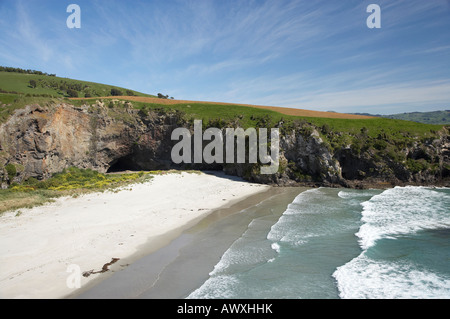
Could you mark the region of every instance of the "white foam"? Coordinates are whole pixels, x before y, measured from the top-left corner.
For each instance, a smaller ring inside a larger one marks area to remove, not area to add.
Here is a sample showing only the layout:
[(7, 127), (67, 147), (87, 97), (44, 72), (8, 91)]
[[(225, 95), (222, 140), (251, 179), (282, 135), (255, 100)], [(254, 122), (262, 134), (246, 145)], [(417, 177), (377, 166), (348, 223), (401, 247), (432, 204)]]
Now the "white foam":
[(296, 196), (296, 197), (292, 202), (292, 204), (303, 204), (305, 200), (307, 200), (313, 196), (320, 196), (322, 193), (323, 188), (313, 188), (315, 189), (310, 189), (303, 192)]
[(277, 252), (278, 254), (280, 251), (280, 245), (277, 243), (273, 243), (271, 246), (271, 248)]
[(360, 238), (360, 244), (363, 249), (367, 249), (375, 244), (378, 239), (391, 237), (392, 235), (407, 234), (426, 229), (446, 228), (450, 226), (450, 215), (448, 210), (450, 206), (450, 197), (444, 193), (422, 187), (397, 187), (387, 190), (378, 195), (373, 196), (370, 200), (363, 203), (362, 220), (363, 224), (356, 235)]
[(235, 276), (225, 275), (210, 277), (203, 285), (191, 293), (186, 299), (214, 299), (218, 298), (223, 299), (227, 299), (234, 298), (234, 288), (239, 285), (239, 280)]
[(378, 190), (370, 190), (370, 189), (365, 191), (357, 190), (345, 190), (339, 191), (338, 196), (343, 199), (352, 199), (357, 198), (370, 197), (375, 195), (380, 191)]
[(214, 269), (210, 274), (210, 276), (215, 276), (242, 271), (244, 269), (249, 269), (255, 265), (266, 262), (270, 259), (274, 257), (275, 253), (274, 249), (270, 246), (270, 242), (263, 240), (267, 231), (269, 222), (266, 220), (257, 218), (251, 221), (247, 229), (240, 238), (236, 240), (222, 256), (219, 262), (215, 265)]
[(286, 210), (275, 224), (272, 226), (270, 231), (267, 236), (267, 239), (274, 242), (286, 242), (295, 245), (299, 245), (303, 244), (308, 236), (307, 234), (301, 234), (292, 226), (295, 224), (296, 216), (302, 214), (306, 211), (308, 211), (307, 204), (308, 202), (312, 202), (316, 196), (321, 196), (322, 194), (321, 187), (316, 189), (311, 189), (301, 193), (295, 198), (291, 204), (289, 204)]
[(395, 187), (375, 196), (363, 203), (362, 220), (363, 224), (356, 235), (360, 238), (360, 244), (364, 251), (360, 255), (341, 267), (338, 267), (333, 276), (337, 281), (341, 298), (368, 298), (375, 299), (426, 298), (450, 298), (450, 276), (434, 273), (426, 270), (417, 268), (413, 263), (408, 261), (396, 262), (388, 260), (377, 260), (369, 258), (366, 254), (368, 249), (376, 244), (377, 240), (384, 238), (394, 239), (399, 235), (411, 234), (424, 229), (450, 228), (450, 197), (447, 193), (424, 187)]
[(416, 299), (438, 299), (450, 297), (450, 277), (417, 269), (413, 264), (371, 260), (364, 253), (345, 265), (338, 268), (332, 276), (337, 280), (341, 298), (350, 299)]

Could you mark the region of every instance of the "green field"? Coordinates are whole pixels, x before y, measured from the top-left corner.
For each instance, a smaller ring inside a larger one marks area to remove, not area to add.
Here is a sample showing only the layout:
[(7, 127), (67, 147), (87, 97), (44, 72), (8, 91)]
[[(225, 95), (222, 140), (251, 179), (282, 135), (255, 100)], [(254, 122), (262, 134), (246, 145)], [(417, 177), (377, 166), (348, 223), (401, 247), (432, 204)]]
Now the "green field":
[[(152, 97), (153, 95), (146, 94), (132, 90), (109, 85), (90, 82), (52, 76), (11, 72), (0, 71), (0, 92), (9, 93), (27, 94), (32, 95), (47, 95), (53, 97), (70, 97), (67, 91), (70, 87), (77, 93), (77, 97), (85, 97), (87, 94), (93, 97), (107, 96), (111, 96), (111, 89), (117, 89), (124, 95), (148, 96)], [(37, 85), (33, 88), (29, 81), (34, 81)]]

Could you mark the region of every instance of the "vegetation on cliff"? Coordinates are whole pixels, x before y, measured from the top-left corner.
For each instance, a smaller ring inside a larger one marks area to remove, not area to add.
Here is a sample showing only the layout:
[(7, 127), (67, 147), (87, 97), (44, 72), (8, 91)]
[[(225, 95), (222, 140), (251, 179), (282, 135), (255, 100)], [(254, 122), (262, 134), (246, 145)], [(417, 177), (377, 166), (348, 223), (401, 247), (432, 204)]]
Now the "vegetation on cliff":
[[(192, 129), (194, 120), (202, 120), (204, 130), (209, 127), (224, 128), (230, 127), (279, 128), (281, 135), (280, 166), (278, 172), (272, 176), (259, 176), (258, 164), (238, 165), (205, 165), (174, 167), (185, 169), (222, 169), (231, 174), (241, 176), (250, 181), (288, 185), (294, 183), (312, 183), (356, 187), (361, 184), (368, 183), (395, 185), (404, 183), (427, 184), (445, 183), (450, 175), (449, 127), (376, 117), (364, 119), (335, 118), (298, 116), (284, 114), (273, 109), (257, 108), (245, 105), (151, 99), (147, 102), (122, 96), (105, 99), (97, 98), (71, 99), (46, 95), (35, 96), (16, 93), (0, 93), (0, 184), (18, 190), (22, 187), (40, 190), (40, 186), (55, 182), (48, 178), (70, 166), (90, 168), (94, 171), (105, 172), (111, 168), (142, 170), (165, 169), (174, 168), (170, 160), (171, 132), (175, 127), (183, 126)], [(2, 72), (10, 76), (41, 76), (51, 80), (59, 78), (47, 75)], [(102, 175), (96, 175), (101, 181), (89, 180), (91, 184), (104, 182)], [(73, 188), (87, 188), (86, 184), (71, 184)], [(34, 89), (32, 84), (25, 90), (34, 90), (41, 87), (37, 81)], [(108, 87), (110, 93), (117, 96), (119, 92)]]

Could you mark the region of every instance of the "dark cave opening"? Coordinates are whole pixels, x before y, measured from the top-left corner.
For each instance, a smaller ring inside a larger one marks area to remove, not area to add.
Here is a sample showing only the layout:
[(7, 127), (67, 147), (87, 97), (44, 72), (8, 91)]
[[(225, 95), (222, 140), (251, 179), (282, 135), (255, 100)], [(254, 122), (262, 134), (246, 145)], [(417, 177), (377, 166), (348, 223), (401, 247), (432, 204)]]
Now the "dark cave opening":
[(112, 163), (107, 171), (107, 173), (114, 173), (128, 171), (139, 171), (142, 169), (135, 164), (131, 155), (130, 155), (123, 157), (116, 160), (112, 162)]
[(164, 170), (168, 170), (172, 169), (179, 170), (213, 170), (221, 171), (225, 168), (223, 164), (208, 164), (202, 163), (198, 164), (186, 163), (174, 164), (170, 158), (169, 159), (164, 157), (159, 159), (155, 159), (153, 154), (143, 151), (138, 150), (116, 159), (115, 159), (110, 162), (106, 173), (117, 173), (129, 171), (141, 171)]

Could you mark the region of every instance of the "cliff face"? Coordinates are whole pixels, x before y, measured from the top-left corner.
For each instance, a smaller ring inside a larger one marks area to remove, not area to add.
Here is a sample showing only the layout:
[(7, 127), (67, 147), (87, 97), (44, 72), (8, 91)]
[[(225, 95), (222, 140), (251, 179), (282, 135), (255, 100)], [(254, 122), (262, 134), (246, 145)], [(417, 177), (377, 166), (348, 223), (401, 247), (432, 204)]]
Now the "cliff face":
[(111, 168), (144, 169), (165, 169), (170, 167), (170, 133), (176, 126), (177, 118), (175, 114), (168, 114), (160, 115), (153, 113), (141, 118), (136, 110), (126, 107), (118, 113), (102, 104), (98, 103), (95, 107), (82, 107), (78, 108), (67, 104), (61, 104), (44, 107), (37, 105), (31, 105), (18, 111), (5, 123), (0, 128), (0, 182), (8, 179), (6, 169), (1, 170), (9, 163), (16, 166), (17, 175), (13, 180), (19, 182), (30, 177), (45, 179), (67, 167), (74, 166), (81, 168), (89, 168), (104, 172)]
[[(331, 149), (320, 137), (318, 131), (314, 129), (306, 134), (295, 130), (282, 134), (280, 141), (280, 167), (277, 174), (269, 175), (261, 175), (255, 165), (245, 164), (223, 164), (187, 166), (175, 166), (171, 159), (171, 150), (176, 141), (171, 140), (172, 131), (179, 126), (191, 127), (177, 112), (138, 111), (125, 102), (118, 102), (120, 107), (108, 106), (99, 101), (95, 105), (78, 107), (65, 103), (45, 106), (31, 105), (19, 110), (5, 123), (0, 126), (0, 182), (4, 188), (12, 182), (20, 182), (30, 177), (44, 179), (71, 166), (94, 169), (101, 172), (127, 170), (150, 170), (176, 168), (221, 169), (230, 174), (238, 175), (250, 181), (283, 185), (292, 185), (298, 183), (307, 183), (319, 185), (336, 185), (352, 187), (359, 187), (382, 183), (393, 185), (407, 183), (427, 185), (432, 184), (448, 185), (450, 156), (450, 142), (447, 130), (441, 132), (437, 138), (427, 143), (417, 143), (412, 147), (401, 149), (407, 159), (428, 161), (435, 164), (430, 168), (412, 168), (404, 163), (387, 158), (379, 158), (369, 151), (356, 153), (350, 148)], [(15, 167), (15, 174), (8, 173), (7, 165)]]

